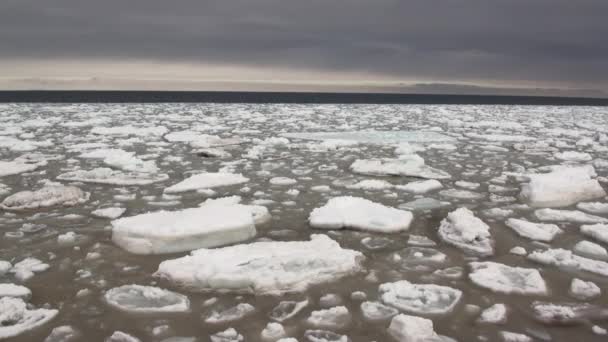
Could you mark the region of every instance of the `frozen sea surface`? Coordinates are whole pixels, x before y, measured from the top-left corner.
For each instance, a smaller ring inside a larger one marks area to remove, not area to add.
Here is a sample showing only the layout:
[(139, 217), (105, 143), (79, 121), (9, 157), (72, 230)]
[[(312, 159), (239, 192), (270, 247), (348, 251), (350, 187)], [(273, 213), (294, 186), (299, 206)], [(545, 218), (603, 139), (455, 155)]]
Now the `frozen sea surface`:
[[(608, 202), (608, 109), (599, 107), (415, 105), (327, 105), (177, 104), (0, 104), (0, 337), (13, 341), (149, 341), (153, 342), (264, 341), (353, 341), (606, 341), (608, 325)], [(141, 249), (126, 248), (115, 226), (124, 224), (130, 243), (148, 249), (158, 245), (162, 254), (141, 254)]]

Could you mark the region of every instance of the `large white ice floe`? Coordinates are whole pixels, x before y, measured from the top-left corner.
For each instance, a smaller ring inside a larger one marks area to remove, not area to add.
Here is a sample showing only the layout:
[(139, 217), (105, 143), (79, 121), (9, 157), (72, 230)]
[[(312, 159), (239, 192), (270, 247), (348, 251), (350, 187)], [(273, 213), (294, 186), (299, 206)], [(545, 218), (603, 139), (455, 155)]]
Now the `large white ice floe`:
[(107, 291), (104, 295), (104, 299), (107, 304), (119, 310), (132, 313), (168, 313), (187, 312), (190, 308), (190, 301), (186, 296), (168, 290), (150, 286), (144, 286), (132, 284), (113, 288)]
[(67, 181), (73, 181), (89, 183), (105, 184), (122, 186), (133, 185), (146, 185), (167, 180), (170, 177), (166, 174), (158, 174), (134, 172), (128, 172), (106, 168), (97, 168), (90, 170), (78, 170), (60, 174), (56, 179)]
[(188, 178), (180, 182), (165, 189), (164, 192), (170, 194), (205, 189), (209, 189), (217, 187), (241, 184), (250, 180), (240, 174), (220, 172), (216, 173), (209, 173), (205, 172), (191, 176)]
[(34, 163), (26, 163), (18, 161), (0, 161), (0, 177), (19, 174), (21, 173), (33, 171), (37, 169), (41, 165)]
[(216, 291), (264, 294), (277, 294), (303, 291), (312, 285), (334, 281), (362, 270), (363, 253), (341, 248), (338, 243), (324, 235), (312, 235), (310, 241), (301, 241), (279, 242), (270, 241), (250, 243), (215, 249), (201, 249), (193, 252), (188, 256), (162, 262), (155, 275), (168, 280), (176, 285), (195, 291)]
[(4, 199), (0, 206), (1, 209), (18, 211), (23, 210), (35, 209), (58, 206), (74, 206), (86, 202), (89, 198), (90, 194), (74, 186), (62, 186), (55, 185), (51, 186), (47, 186), (35, 191), (22, 191), (14, 194)]
[(437, 334), (434, 329), (433, 321), (429, 319), (421, 317), (402, 314), (399, 314), (392, 319), (388, 329), (388, 334), (393, 337), (396, 341), (403, 342), (453, 342), (456, 340)]
[(596, 224), (592, 225), (582, 225), (580, 228), (581, 233), (597, 240), (604, 243), (608, 243), (608, 224)]
[(582, 210), (589, 213), (597, 215), (604, 215), (608, 214), (608, 203), (596, 202), (583, 202), (577, 204), (577, 209)]
[(312, 227), (323, 229), (333, 229), (350, 228), (367, 231), (391, 233), (407, 230), (413, 219), (413, 215), (411, 212), (388, 207), (378, 203), (373, 202), (363, 198), (344, 196), (330, 199), (323, 207), (317, 208), (312, 211), (309, 217), (309, 222)]
[(495, 292), (510, 294), (539, 295), (546, 295), (548, 292), (546, 284), (538, 270), (529, 268), (513, 267), (494, 262), (471, 262), (469, 265), (471, 269), (469, 276), (470, 280), (477, 285), (488, 289)]
[(510, 218), (504, 223), (509, 227), (513, 229), (518, 235), (534, 240), (546, 242), (552, 241), (556, 235), (563, 232), (557, 225), (553, 224), (546, 224), (530, 222), (522, 219)]
[(567, 221), (565, 222), (586, 223), (608, 223), (608, 218), (587, 214), (583, 212), (576, 210), (568, 210), (552, 209), (546, 208), (544, 209), (538, 209), (534, 211), (534, 215), (541, 221), (556, 222), (560, 222)]
[(285, 133), (283, 136), (296, 139), (319, 140), (345, 140), (363, 143), (378, 144), (382, 145), (387, 144), (392, 144), (408, 142), (415, 142), (419, 143), (426, 142), (431, 142), (454, 141), (454, 138), (432, 131), (351, 131), (349, 132), (321, 132), (299, 133)]
[(441, 222), (438, 232), (439, 236), (443, 241), (456, 247), (462, 250), (466, 253), (481, 256), (488, 256), (493, 254), (494, 250), (493, 245), (494, 243), (490, 234), (488, 225), (478, 218), (467, 208), (460, 208), (449, 213), (447, 217)]
[(597, 180), (591, 178), (595, 173), (592, 167), (569, 167), (558, 169), (550, 173), (529, 175), (530, 181), (522, 186), (520, 197), (524, 202), (534, 207), (562, 207), (571, 205), (576, 203), (606, 196), (606, 193)]
[(451, 178), (450, 174), (444, 171), (426, 165), (423, 158), (415, 154), (401, 156), (397, 159), (391, 159), (387, 158), (381, 159), (358, 159), (349, 167), (352, 171), (359, 174), (381, 176), (406, 176), (433, 179), (447, 179)]
[(159, 170), (154, 160), (145, 161), (137, 157), (134, 152), (129, 152), (119, 149), (98, 149), (81, 154), (80, 157), (87, 159), (100, 159), (109, 166), (117, 168), (125, 171), (149, 173), (155, 173)]
[(462, 294), (460, 290), (449, 287), (432, 284), (414, 284), (404, 280), (380, 285), (379, 290), (382, 302), (403, 311), (418, 314), (427, 315), (446, 314), (452, 311), (461, 298)]
[(192, 208), (175, 211), (163, 211), (153, 212), (122, 218), (112, 221), (112, 240), (119, 246), (132, 253), (139, 254), (161, 254), (188, 251), (200, 248), (216, 247), (239, 242), (252, 238), (256, 233), (252, 212), (248, 208), (235, 206), (204, 206), (199, 208)]
[(583, 257), (573, 254), (572, 251), (563, 249), (549, 249), (542, 251), (534, 251), (528, 255), (528, 259), (546, 265), (553, 265), (565, 270), (578, 271), (584, 271), (608, 277), (608, 263), (601, 261)]
[(26, 304), (21, 298), (7, 297), (2, 297), (0, 300), (0, 339), (6, 339), (17, 336), (35, 329), (45, 324), (53, 319), (58, 314), (58, 310), (39, 308), (41, 309), (28, 309)]

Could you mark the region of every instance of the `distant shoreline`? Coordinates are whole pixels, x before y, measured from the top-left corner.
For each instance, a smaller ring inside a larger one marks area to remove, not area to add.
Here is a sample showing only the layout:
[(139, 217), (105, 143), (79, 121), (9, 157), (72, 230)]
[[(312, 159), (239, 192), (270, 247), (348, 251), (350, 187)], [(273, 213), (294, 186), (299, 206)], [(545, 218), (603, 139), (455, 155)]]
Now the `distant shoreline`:
[(255, 103), (324, 104), (467, 104), (490, 105), (539, 105), (574, 106), (608, 106), (608, 98), (561, 97), (545, 96), (474, 95), (414, 94), (382, 93), (279, 92), (176, 91), (33, 91), (0, 91), (0, 103)]

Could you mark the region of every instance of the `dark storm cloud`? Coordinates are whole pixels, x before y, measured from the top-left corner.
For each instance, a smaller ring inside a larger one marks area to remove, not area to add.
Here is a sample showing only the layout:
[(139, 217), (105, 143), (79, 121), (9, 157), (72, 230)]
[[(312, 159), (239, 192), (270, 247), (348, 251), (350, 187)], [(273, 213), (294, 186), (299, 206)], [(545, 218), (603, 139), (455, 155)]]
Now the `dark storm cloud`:
[(592, 0), (331, 0), (219, 0), (215, 1), (193, 0), (3, 0), (0, 4), (0, 59), (39, 58), (153, 59), (171, 61), (223, 63), (362, 72), (401, 77), (456, 81), (528, 81), (577, 87), (608, 88), (608, 1)]

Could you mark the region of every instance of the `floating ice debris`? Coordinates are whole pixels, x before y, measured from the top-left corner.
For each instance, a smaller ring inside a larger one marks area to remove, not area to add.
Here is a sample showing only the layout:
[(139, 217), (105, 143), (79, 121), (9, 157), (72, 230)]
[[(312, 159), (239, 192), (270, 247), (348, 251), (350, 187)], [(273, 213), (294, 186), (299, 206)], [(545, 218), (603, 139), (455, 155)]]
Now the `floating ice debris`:
[(539, 321), (546, 324), (573, 324), (584, 323), (589, 320), (606, 319), (608, 318), (608, 309), (603, 308), (595, 305), (583, 303), (552, 303), (536, 301), (532, 304), (533, 316)]
[(275, 242), (271, 241), (250, 243), (215, 249), (202, 249), (195, 251), (189, 256), (162, 262), (154, 275), (167, 279), (177, 285), (196, 291), (219, 291), (264, 294), (279, 294), (287, 292), (302, 292), (312, 285), (333, 281), (362, 270), (361, 262), (365, 257), (359, 252), (341, 248), (338, 243), (324, 235), (312, 235), (310, 241)]
[(146, 173), (155, 173), (159, 170), (154, 160), (145, 161), (137, 157), (134, 152), (129, 152), (119, 149), (98, 149), (81, 154), (80, 157), (87, 159), (100, 159), (109, 166), (117, 168), (126, 171)]
[(174, 211), (160, 211), (123, 218), (112, 221), (112, 240), (119, 246), (132, 253), (139, 254), (160, 254), (187, 251), (205, 247), (215, 247), (243, 241), (255, 237), (256, 231), (251, 210), (242, 207), (232, 206), (205, 206), (198, 208), (193, 208)]
[(488, 225), (475, 216), (469, 209), (464, 208), (460, 208), (449, 213), (446, 219), (442, 220), (438, 232), (439, 236), (443, 241), (456, 247), (462, 250), (466, 253), (482, 256), (488, 256), (493, 254), (493, 241), (490, 234)]
[(366, 302), (361, 303), (360, 307), (362, 312), (363, 317), (365, 320), (374, 322), (377, 321), (384, 321), (389, 319), (398, 314), (399, 312), (398, 310), (392, 307), (384, 305), (384, 304), (377, 302), (366, 301)]
[(485, 134), (471, 133), (467, 133), (466, 136), (470, 138), (489, 141), (498, 142), (518, 142), (531, 141), (536, 139), (529, 136), (505, 134)]
[(411, 182), (405, 185), (396, 186), (397, 189), (417, 194), (427, 193), (428, 192), (439, 189), (443, 187), (441, 183), (433, 178), (429, 180)]
[(39, 164), (25, 163), (17, 161), (0, 161), (0, 177), (6, 177), (4, 176), (14, 175), (26, 172), (34, 171), (40, 166)]
[(33, 330), (45, 324), (54, 318), (58, 314), (58, 310), (46, 309), (28, 309), (26, 304), (21, 298), (7, 297), (2, 297), (0, 300), (0, 339), (6, 339), (18, 336), (22, 334)]
[(596, 297), (601, 295), (601, 289), (594, 283), (590, 281), (586, 281), (576, 278), (574, 278), (571, 283), (569, 291), (570, 295), (577, 299), (582, 300), (588, 300)]
[(520, 197), (526, 203), (534, 207), (561, 207), (568, 206), (583, 201), (589, 200), (606, 196), (606, 193), (596, 179), (592, 179), (591, 175), (595, 174), (594, 170), (587, 167), (571, 167), (557, 170), (550, 173), (529, 175), (530, 182), (523, 185)]
[(308, 305), (308, 300), (301, 301), (282, 301), (276, 306), (272, 310), (269, 315), (270, 319), (279, 322), (283, 322), (296, 315), (303, 309)]
[(110, 207), (106, 208), (98, 209), (90, 213), (94, 216), (98, 218), (116, 219), (123, 215), (126, 210), (126, 208), (116, 207)]
[(440, 195), (445, 197), (465, 200), (469, 200), (480, 199), (484, 197), (486, 195), (468, 190), (448, 189), (447, 190), (443, 190), (439, 192)]
[(399, 265), (403, 270), (414, 269), (419, 267), (438, 266), (445, 262), (447, 260), (447, 256), (443, 253), (435, 249), (423, 247), (408, 247), (391, 254), (389, 258), (391, 261)]
[(105, 127), (94, 127), (91, 131), (91, 133), (101, 135), (131, 136), (130, 135), (143, 137), (152, 136), (161, 136), (167, 133), (168, 129), (164, 126), (152, 127), (134, 126), (129, 125), (125, 126)]
[(370, 190), (382, 190), (389, 189), (393, 188), (393, 185), (389, 182), (382, 180), (371, 179), (367, 179), (359, 182), (358, 183), (347, 186), (349, 189)]
[(509, 250), (509, 253), (516, 255), (524, 256), (528, 254), (527, 253), (526, 249), (520, 246), (515, 246)]
[(40, 260), (35, 258), (25, 258), (19, 262), (14, 265), (10, 272), (15, 274), (15, 278), (22, 282), (24, 282), (32, 278), (35, 273), (43, 272), (50, 268), (50, 265), (44, 263)]
[(587, 214), (583, 212), (575, 210), (567, 210), (551, 209), (545, 208), (547, 209), (538, 209), (534, 211), (534, 215), (541, 221), (558, 222), (564, 221), (568, 222), (583, 223), (603, 223), (608, 222), (608, 218), (601, 217), (593, 215)]
[(256, 311), (254, 307), (247, 303), (241, 303), (229, 308), (222, 311), (212, 311), (209, 315), (204, 321), (210, 324), (223, 324), (240, 320), (241, 319), (252, 314)]
[(592, 242), (588, 241), (580, 241), (573, 247), (573, 251), (581, 255), (588, 256), (596, 258), (605, 259), (608, 255), (608, 251), (602, 246)]
[(32, 293), (27, 287), (19, 285), (8, 283), (0, 283), (0, 297), (12, 297), (21, 298), (26, 300), (30, 298)]
[(57, 179), (67, 181), (73, 181), (89, 183), (105, 184), (122, 186), (131, 185), (146, 185), (167, 180), (170, 177), (166, 174), (153, 174), (134, 172), (126, 172), (117, 170), (113, 170), (109, 168), (96, 168), (88, 171), (84, 170), (80, 170), (64, 173), (58, 176)]
[(285, 331), (284, 327), (279, 323), (270, 322), (272, 323), (268, 323), (261, 333), (261, 339), (264, 341), (269, 341), (274, 342), (288, 335)]
[(237, 208), (246, 210), (250, 211), (256, 225), (262, 224), (270, 220), (271, 216), (267, 208), (263, 206), (259, 205), (249, 205), (239, 204), (241, 200), (241, 196), (231, 196), (227, 197), (213, 199), (208, 199), (204, 202), (200, 204), (200, 207), (220, 206)]
[(532, 338), (524, 334), (507, 331), (500, 331), (499, 334), (504, 342), (533, 342)]
[(9, 262), (4, 260), (0, 260), (0, 277), (4, 276), (7, 273), (12, 269), (12, 264)]
[(43, 208), (57, 206), (74, 206), (86, 202), (89, 198), (90, 194), (79, 189), (73, 186), (47, 186), (35, 191), (22, 191), (5, 198), (0, 205), (0, 209), (18, 211)]
[(77, 330), (71, 326), (67, 325), (62, 325), (64, 326), (59, 326), (53, 329), (49, 335), (45, 338), (44, 342), (74, 342), (79, 340), (82, 338), (82, 334)]
[(608, 214), (608, 203), (596, 202), (582, 202), (577, 204), (577, 209), (593, 214), (598, 215), (604, 215)]
[(361, 198), (345, 196), (330, 199), (325, 206), (313, 210), (309, 217), (309, 223), (313, 228), (326, 229), (334, 229), (351, 228), (360, 230), (389, 233), (403, 231), (408, 229), (414, 217), (411, 212), (401, 210), (389, 207)]
[(210, 336), (211, 342), (242, 342), (244, 341), (244, 337), (240, 334), (233, 328), (229, 328), (224, 331), (220, 332), (219, 332)]
[(387, 176), (404, 176), (417, 177), (431, 179), (448, 179), (452, 177), (447, 172), (425, 165), (425, 162), (423, 158), (417, 155), (406, 155), (407, 158), (391, 159), (360, 159), (355, 161), (350, 167), (353, 172), (366, 175)]
[(387, 246), (391, 244), (393, 240), (388, 238), (382, 237), (364, 237), (366, 238), (361, 239), (361, 244), (364, 245), (367, 249), (372, 250), (378, 250), (386, 248)]
[(508, 294), (541, 295), (546, 295), (548, 291), (544, 280), (536, 269), (517, 267), (513, 267), (498, 263), (492, 262), (472, 262), (468, 265), (472, 268), (469, 277), (472, 282), (479, 286), (486, 288), (492, 291)]
[(408, 210), (419, 211), (430, 210), (445, 207), (450, 205), (450, 202), (441, 201), (431, 198), (422, 198), (399, 205), (399, 208)]
[(572, 253), (572, 251), (563, 249), (548, 249), (543, 251), (534, 251), (528, 255), (528, 259), (546, 265), (553, 265), (563, 269), (576, 271), (580, 270), (608, 277), (608, 263), (579, 256)]
[(125, 285), (113, 288), (109, 290), (104, 294), (104, 298), (107, 304), (119, 310), (134, 313), (157, 313), (161, 312), (165, 313), (186, 312), (190, 310), (190, 301), (186, 296), (167, 290), (156, 287), (136, 285)]
[(425, 247), (432, 247), (437, 245), (434, 241), (425, 236), (419, 235), (410, 234), (408, 238), (407, 244), (412, 246)]
[(223, 172), (219, 172), (217, 173), (202, 173), (194, 175), (180, 182), (165, 189), (164, 192), (172, 194), (202, 189), (206, 189), (223, 186), (227, 186), (245, 183), (250, 180), (240, 174), (227, 173)]
[(452, 311), (462, 296), (462, 291), (450, 287), (431, 284), (413, 284), (407, 281), (403, 280), (392, 283), (387, 283), (380, 285), (379, 290), (383, 302), (398, 309), (408, 312), (425, 315), (446, 314)]
[(563, 152), (555, 153), (554, 156), (558, 159), (566, 161), (575, 162), (584, 162), (589, 161), (593, 159), (591, 155), (587, 153), (583, 152), (570, 151), (567, 151)]
[(505, 304), (495, 304), (481, 312), (480, 316), (477, 320), (477, 322), (481, 323), (502, 324), (506, 323), (507, 319), (507, 308)]
[(509, 227), (513, 229), (518, 235), (534, 240), (548, 242), (552, 241), (556, 235), (563, 232), (557, 225), (553, 224), (548, 224), (536, 223), (527, 221), (520, 219), (510, 218), (504, 223)]
[(428, 131), (352, 131), (350, 132), (322, 132), (300, 133), (286, 133), (282, 136), (295, 139), (320, 140), (328, 140), (333, 139), (354, 141), (359, 143), (380, 144), (380, 145), (413, 142), (417, 143), (430, 142), (449, 142), (455, 140), (448, 136), (436, 132)]
[(319, 306), (323, 308), (329, 308), (338, 306), (342, 304), (343, 302), (341, 296), (331, 293), (329, 293), (324, 295), (319, 298)]
[(608, 224), (597, 224), (593, 225), (582, 225), (580, 228), (581, 233), (597, 240), (604, 243), (608, 243)]
[(345, 328), (349, 324), (351, 320), (351, 316), (347, 308), (343, 306), (339, 306), (328, 309), (312, 311), (310, 315), (306, 321), (308, 325), (318, 329), (341, 329)]
[(282, 177), (274, 177), (269, 180), (269, 182), (270, 184), (275, 185), (292, 185), (297, 183), (297, 180), (293, 179), (294, 178)]
[(437, 334), (434, 329), (432, 320), (420, 317), (402, 314), (400, 314), (392, 318), (391, 322), (388, 328), (388, 334), (396, 340), (400, 342), (454, 342), (454, 340)]
[(347, 336), (338, 334), (330, 331), (322, 330), (306, 330), (304, 334), (304, 338), (309, 342), (348, 342), (349, 340)]

